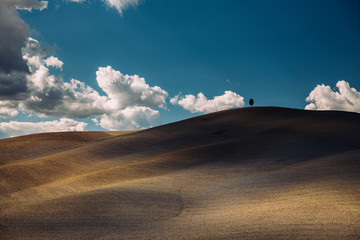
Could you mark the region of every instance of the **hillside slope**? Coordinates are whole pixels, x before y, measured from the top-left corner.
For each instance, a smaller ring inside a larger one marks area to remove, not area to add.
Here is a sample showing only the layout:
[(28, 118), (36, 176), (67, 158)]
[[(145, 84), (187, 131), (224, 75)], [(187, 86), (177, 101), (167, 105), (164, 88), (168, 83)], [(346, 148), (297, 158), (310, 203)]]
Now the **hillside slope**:
[(360, 114), (331, 111), (319, 112), (269, 107), (255, 107), (229, 110), (201, 116), (147, 130), (114, 134), (100, 133), (57, 133), (32, 135), (10, 139), (0, 140), (0, 239), (55, 239), (158, 239), (163, 238), (188, 239), (357, 239), (360, 235), (360, 137)]

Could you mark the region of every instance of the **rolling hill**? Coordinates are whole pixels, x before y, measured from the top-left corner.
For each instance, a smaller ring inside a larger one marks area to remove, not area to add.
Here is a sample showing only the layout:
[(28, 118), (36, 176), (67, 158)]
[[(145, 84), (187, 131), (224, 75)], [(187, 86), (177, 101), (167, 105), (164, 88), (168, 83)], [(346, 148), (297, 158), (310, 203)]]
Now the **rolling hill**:
[(119, 132), (76, 132), (36, 134), (0, 140), (0, 239), (360, 239), (360, 114), (335, 111), (314, 111), (269, 107), (254, 107), (228, 110), (201, 116), (141, 131)]

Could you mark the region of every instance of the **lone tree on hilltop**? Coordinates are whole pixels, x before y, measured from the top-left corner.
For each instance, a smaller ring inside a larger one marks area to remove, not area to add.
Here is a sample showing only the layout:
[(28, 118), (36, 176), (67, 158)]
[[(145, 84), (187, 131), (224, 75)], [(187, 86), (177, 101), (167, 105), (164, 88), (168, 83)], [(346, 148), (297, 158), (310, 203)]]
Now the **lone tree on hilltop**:
[(251, 98), (249, 101), (250, 106), (252, 106), (254, 104), (254, 100)]

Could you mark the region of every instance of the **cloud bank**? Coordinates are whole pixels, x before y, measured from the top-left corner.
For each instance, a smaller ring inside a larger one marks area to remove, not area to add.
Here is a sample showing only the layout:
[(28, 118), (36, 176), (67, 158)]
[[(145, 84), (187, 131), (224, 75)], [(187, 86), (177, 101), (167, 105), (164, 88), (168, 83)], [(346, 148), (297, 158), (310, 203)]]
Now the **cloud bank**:
[(208, 99), (203, 93), (199, 93), (195, 96), (190, 94), (183, 97), (179, 95), (171, 99), (170, 102), (174, 105), (180, 105), (185, 109), (193, 113), (197, 112), (208, 113), (212, 112), (219, 111), (235, 107), (243, 107), (245, 104), (243, 97), (231, 91), (225, 91), (223, 95), (216, 96), (212, 99)]
[[(114, 69), (110, 66), (104, 67), (99, 67), (96, 73), (96, 79), (99, 86), (106, 95), (102, 95), (91, 87), (76, 79), (72, 79), (68, 82), (63, 80), (62, 75), (55, 75), (51, 73), (51, 68), (57, 68), (61, 70), (64, 64), (61, 60), (53, 56), (47, 56), (37, 40), (29, 37), (22, 50), (23, 56), (23, 60), (27, 63), (28, 73), (20, 74), (24, 81), (19, 81), (19, 85), (17, 89), (23, 89), (23, 94), (21, 98), (15, 98), (8, 95), (9, 86), (5, 84), (0, 85), (0, 118), (13, 118), (21, 111), (43, 117), (88, 118), (86, 117), (95, 116), (95, 122), (100, 126), (108, 130), (141, 129), (161, 124), (159, 112), (152, 108), (165, 108), (168, 94), (166, 91), (157, 86), (151, 86), (146, 83), (145, 79), (137, 75), (132, 75), (124, 74)], [(10, 81), (14, 80), (14, 75), (6, 75)], [(39, 128), (35, 128), (29, 128), (32, 132)], [(12, 136), (21, 132), (17, 130)], [(26, 126), (19, 122), (18, 126)], [(17, 124), (13, 120), (12, 125)]]
[[(41, 117), (57, 117), (61, 119), (50, 121), (44, 121), (36, 123), (11, 121), (0, 123), (0, 135), (14, 136), (38, 132), (59, 131), (85, 131), (87, 123), (73, 120), (72, 118), (91, 118), (95, 124), (107, 130), (126, 130), (147, 128), (161, 124), (160, 113), (155, 108), (166, 109), (167, 92), (158, 86), (150, 86), (142, 76), (124, 74), (110, 66), (99, 67), (96, 73), (96, 81), (103, 93), (100, 93), (85, 83), (76, 79), (64, 80), (61, 75), (53, 74), (53, 70), (62, 71), (64, 64), (61, 60), (54, 56), (49, 56), (47, 49), (43, 48), (37, 40), (29, 36), (29, 27), (19, 16), (17, 10), (44, 10), (47, 6), (47, 1), (29, 0), (1, 0), (0, 5), (0, 32), (7, 32), (0, 37), (0, 119), (10, 119), (16, 117), (20, 112)], [(201, 92), (197, 96), (187, 95), (185, 97), (177, 96), (171, 99), (171, 104), (178, 105), (192, 112), (202, 112), (207, 113), (231, 108), (244, 106), (244, 98), (232, 91), (226, 91), (223, 95), (208, 99)], [(123, 10), (131, 6), (139, 5), (139, 0), (102, 0), (106, 5), (116, 9), (121, 15)], [(67, 0), (74, 2), (86, 2), (81, 0)]]
[(342, 80), (337, 82), (336, 86), (338, 89), (338, 91), (334, 90), (329, 86), (323, 85), (317, 85), (310, 93), (306, 100), (309, 104), (304, 109), (311, 110), (340, 110), (345, 111), (360, 112), (360, 93), (355, 88), (351, 88), (348, 82)]
[[(137, 75), (125, 75), (109, 66), (105, 67), (100, 67), (96, 73), (98, 86), (105, 92), (104, 96), (83, 82), (75, 79), (64, 81), (61, 75), (54, 75), (51, 68), (62, 70), (64, 63), (55, 56), (48, 56), (46, 51), (37, 40), (29, 37), (29, 27), (19, 16), (17, 10), (42, 10), (47, 8), (48, 2), (35, 0), (1, 0), (0, 5), (0, 32), (4, 32), (0, 38), (0, 119), (15, 118), (20, 111), (30, 114), (34, 114), (40, 117), (66, 117), (59, 120), (35, 123), (10, 121), (1, 123), (0, 134), (12, 136), (36, 132), (86, 130), (86, 123), (76, 121), (69, 118), (86, 118), (95, 115), (94, 122), (108, 130), (136, 129), (148, 127), (160, 124), (160, 113), (152, 108), (165, 108), (168, 93), (157, 86), (149, 86), (143, 78)], [(126, 8), (139, 5), (139, 0), (102, 0), (106, 5), (116, 9), (121, 15)], [(82, 0), (68, 0), (74, 2), (85, 2)]]
[(48, 121), (36, 122), (37, 123), (31, 122), (19, 122), (15, 121), (5, 122), (0, 123), (0, 136), (5, 134), (6, 135), (12, 137), (16, 136), (29, 134), (33, 133), (48, 132), (74, 131), (85, 131), (87, 123), (75, 121), (76, 120), (66, 118), (62, 118), (59, 120)]

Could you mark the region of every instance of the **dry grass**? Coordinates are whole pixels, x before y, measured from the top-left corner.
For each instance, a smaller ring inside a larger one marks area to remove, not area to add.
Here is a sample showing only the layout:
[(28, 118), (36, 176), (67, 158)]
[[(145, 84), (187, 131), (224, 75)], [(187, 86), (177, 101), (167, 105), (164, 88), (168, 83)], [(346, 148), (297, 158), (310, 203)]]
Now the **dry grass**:
[(211, 114), (143, 131), (123, 132), (47, 133), (0, 140), (0, 239), (359, 239), (360, 235), (360, 114), (337, 112), (316, 112), (277, 108), (245, 108)]

